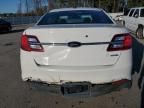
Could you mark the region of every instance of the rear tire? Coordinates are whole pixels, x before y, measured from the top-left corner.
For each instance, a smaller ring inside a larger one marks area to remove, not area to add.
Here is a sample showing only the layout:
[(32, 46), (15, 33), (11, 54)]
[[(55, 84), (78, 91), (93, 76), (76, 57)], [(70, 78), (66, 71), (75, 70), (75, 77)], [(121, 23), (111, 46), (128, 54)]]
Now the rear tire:
[(139, 29), (136, 30), (136, 37), (140, 39), (143, 39), (144, 38), (143, 33), (143, 27), (141, 26), (137, 28)]

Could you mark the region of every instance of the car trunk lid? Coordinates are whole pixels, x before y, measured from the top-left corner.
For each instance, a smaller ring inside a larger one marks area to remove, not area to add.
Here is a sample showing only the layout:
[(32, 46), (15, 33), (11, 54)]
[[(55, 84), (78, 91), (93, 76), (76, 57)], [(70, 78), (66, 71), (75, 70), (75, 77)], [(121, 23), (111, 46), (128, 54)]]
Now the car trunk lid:
[[(44, 48), (44, 52), (39, 52), (41, 53), (35, 52), (31, 52), (33, 58), (36, 63), (42, 66), (99, 66), (114, 65), (118, 60), (120, 56), (120, 51), (116, 51), (108, 52), (107, 49), (114, 35), (123, 32), (118, 28), (120, 27), (116, 27), (105, 25), (101, 26), (84, 26), (77, 27), (71, 26), (72, 27), (67, 26), (61, 27), (54, 26), (56, 27), (46, 27), (48, 26), (40, 27), (36, 27), (32, 28), (25, 32), (26, 34), (35, 35), (40, 41)], [(70, 44), (73, 45), (75, 44), (79, 46), (74, 47), (70, 46)]]

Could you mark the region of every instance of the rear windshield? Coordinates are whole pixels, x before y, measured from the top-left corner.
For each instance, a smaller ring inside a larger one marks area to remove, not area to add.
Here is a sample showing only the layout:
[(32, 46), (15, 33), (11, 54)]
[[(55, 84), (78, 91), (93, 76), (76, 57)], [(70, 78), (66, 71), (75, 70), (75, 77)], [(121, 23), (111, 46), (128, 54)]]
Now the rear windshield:
[(112, 20), (102, 11), (88, 10), (77, 10), (75, 11), (68, 11), (52, 12), (48, 13), (39, 21), (38, 25), (45, 25), (60, 24), (88, 24), (86, 23), (91, 24), (113, 24)]

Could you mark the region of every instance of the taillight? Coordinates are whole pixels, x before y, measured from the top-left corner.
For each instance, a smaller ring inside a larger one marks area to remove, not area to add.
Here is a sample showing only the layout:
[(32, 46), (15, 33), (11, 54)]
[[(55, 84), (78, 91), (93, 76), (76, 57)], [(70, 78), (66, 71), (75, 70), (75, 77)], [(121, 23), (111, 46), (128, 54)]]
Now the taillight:
[(44, 50), (40, 42), (36, 36), (26, 35), (22, 35), (21, 40), (21, 48), (26, 51), (32, 51), (43, 52)]
[(127, 33), (128, 34), (119, 34), (114, 36), (110, 44), (107, 49), (107, 51), (113, 51), (126, 50), (132, 48), (132, 39), (131, 35)]

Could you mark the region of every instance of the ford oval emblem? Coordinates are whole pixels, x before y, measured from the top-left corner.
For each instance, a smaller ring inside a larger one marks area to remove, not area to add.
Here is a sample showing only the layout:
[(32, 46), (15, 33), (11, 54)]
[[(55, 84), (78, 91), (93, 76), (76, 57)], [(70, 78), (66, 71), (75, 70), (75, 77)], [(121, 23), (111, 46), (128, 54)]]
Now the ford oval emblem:
[(74, 42), (69, 42), (68, 45), (70, 47), (80, 47), (81, 45), (81, 43), (76, 41), (72, 41)]

